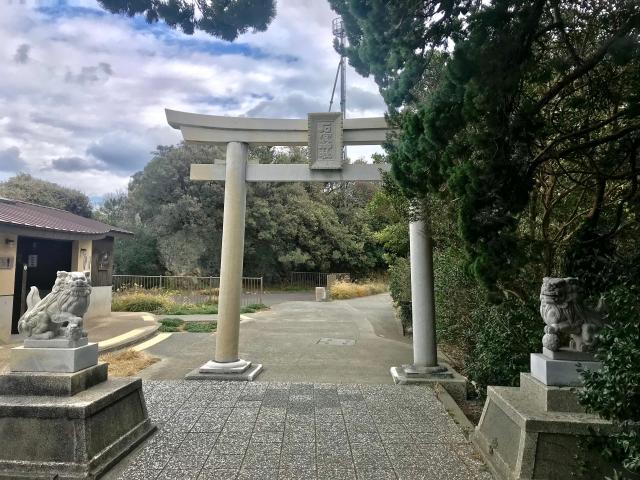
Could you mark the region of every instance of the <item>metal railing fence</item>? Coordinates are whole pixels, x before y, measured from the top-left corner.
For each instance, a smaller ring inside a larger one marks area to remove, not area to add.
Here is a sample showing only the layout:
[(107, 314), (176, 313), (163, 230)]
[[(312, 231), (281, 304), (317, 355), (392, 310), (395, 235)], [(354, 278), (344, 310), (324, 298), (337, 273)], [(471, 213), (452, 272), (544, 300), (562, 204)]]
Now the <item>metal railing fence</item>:
[(300, 288), (311, 289), (318, 287), (330, 287), (330, 282), (338, 280), (350, 280), (350, 273), (330, 273), (308, 272), (290, 272), (289, 282), (291, 286)]
[[(133, 291), (144, 291), (166, 293), (175, 301), (182, 303), (218, 303), (220, 283), (220, 277), (178, 276), (112, 275), (112, 289), (115, 295)], [(263, 302), (264, 286), (263, 277), (242, 277), (242, 306), (253, 304), (259, 304)]]

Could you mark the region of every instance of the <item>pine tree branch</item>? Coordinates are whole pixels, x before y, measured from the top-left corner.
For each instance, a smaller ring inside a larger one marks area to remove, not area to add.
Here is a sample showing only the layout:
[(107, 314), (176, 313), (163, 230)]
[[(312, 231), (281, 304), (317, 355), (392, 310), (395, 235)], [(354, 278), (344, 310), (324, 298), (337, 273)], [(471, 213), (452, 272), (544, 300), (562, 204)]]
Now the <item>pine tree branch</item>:
[(557, 95), (566, 87), (596, 67), (609, 51), (613, 44), (622, 38), (634, 28), (636, 27), (640, 20), (640, 14), (635, 14), (630, 17), (620, 29), (599, 47), (593, 55), (586, 59), (571, 72), (547, 91), (528, 113), (532, 115), (536, 114), (543, 108)]

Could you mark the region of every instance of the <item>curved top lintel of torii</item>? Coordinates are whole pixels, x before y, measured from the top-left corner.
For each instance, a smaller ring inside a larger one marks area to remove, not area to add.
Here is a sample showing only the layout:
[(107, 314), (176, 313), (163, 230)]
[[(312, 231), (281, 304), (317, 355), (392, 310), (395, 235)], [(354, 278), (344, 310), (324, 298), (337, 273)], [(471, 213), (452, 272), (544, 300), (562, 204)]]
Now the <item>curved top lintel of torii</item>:
[[(309, 119), (281, 119), (232, 117), (198, 114), (165, 109), (167, 121), (171, 127), (181, 130), (184, 140), (188, 142), (215, 144), (221, 145), (231, 142), (243, 142), (252, 145), (281, 146), (307, 146), (309, 141)], [(387, 135), (391, 130), (384, 117), (346, 119), (342, 121), (342, 145), (378, 145), (385, 142)]]

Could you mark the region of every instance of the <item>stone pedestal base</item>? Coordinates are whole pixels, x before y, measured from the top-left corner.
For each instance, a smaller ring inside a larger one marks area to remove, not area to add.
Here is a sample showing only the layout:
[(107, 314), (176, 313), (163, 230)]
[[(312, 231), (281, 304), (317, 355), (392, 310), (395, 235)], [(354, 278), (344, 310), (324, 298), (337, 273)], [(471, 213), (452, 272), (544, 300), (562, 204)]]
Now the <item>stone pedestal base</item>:
[(98, 347), (97, 343), (89, 343), (87, 345), (75, 348), (48, 348), (38, 347), (34, 348), (18, 347), (12, 349), (10, 359), (10, 368), (12, 372), (30, 372), (71, 373), (88, 368), (97, 364), (98, 354)]
[(72, 396), (107, 380), (108, 370), (108, 364), (102, 363), (73, 373), (26, 372), (12, 372), (0, 376), (0, 395), (53, 396)]
[(88, 339), (86, 336), (76, 340), (68, 338), (57, 338), (45, 340), (43, 339), (34, 339), (30, 337), (25, 339), (23, 344), (25, 348), (75, 348), (84, 346), (88, 344)]
[(99, 476), (154, 431), (155, 427), (149, 421), (141, 386), (141, 379), (122, 378), (104, 381), (71, 397), (0, 395), (0, 436), (2, 443), (0, 450), (0, 478), (61, 479), (93, 479)]
[[(550, 358), (544, 354), (536, 353), (530, 355), (531, 375), (543, 384), (553, 386), (582, 386), (582, 380), (578, 370), (578, 366), (586, 370), (598, 370), (602, 367), (600, 362), (571, 359), (565, 355), (562, 360)], [(563, 352), (552, 352), (556, 355)], [(582, 355), (577, 358), (584, 358)]]
[(223, 362), (210, 361), (201, 366), (201, 367), (190, 372), (184, 378), (190, 380), (253, 381), (262, 370), (262, 364), (253, 364), (249, 361), (240, 359), (234, 362)]
[(439, 384), (457, 401), (466, 400), (467, 380), (447, 364), (440, 362), (439, 367), (428, 367), (418, 368), (412, 365), (404, 365), (401, 367), (391, 367), (390, 372), (395, 384), (399, 384), (403, 385), (408, 384)]
[[(579, 442), (592, 434), (594, 428), (603, 435), (612, 431), (611, 423), (580, 411), (573, 389), (545, 385), (528, 374), (521, 374), (521, 387), (489, 387), (486, 403), (479, 423), (471, 437), (496, 477), (503, 480), (545, 479), (552, 480), (565, 480), (572, 477), (572, 473), (578, 469), (577, 456), (584, 455), (579, 446)], [(587, 478), (603, 478), (607, 466), (597, 464), (598, 459), (591, 455), (588, 460), (593, 464), (593, 475)]]

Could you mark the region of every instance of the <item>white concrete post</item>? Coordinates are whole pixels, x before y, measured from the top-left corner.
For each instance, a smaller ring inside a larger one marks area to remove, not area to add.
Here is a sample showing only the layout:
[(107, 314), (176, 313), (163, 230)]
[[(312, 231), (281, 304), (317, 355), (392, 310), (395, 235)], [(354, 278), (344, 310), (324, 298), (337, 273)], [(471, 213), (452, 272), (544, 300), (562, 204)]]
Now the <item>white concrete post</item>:
[(216, 339), (215, 361), (221, 363), (234, 362), (238, 360), (239, 333), (243, 264), (245, 221), (246, 199), (246, 172), (248, 153), (248, 144), (239, 142), (231, 142), (227, 145), (223, 227), (221, 258), (219, 304), (219, 316)]
[(409, 223), (410, 242), (411, 285), (412, 305), (413, 345), (414, 362), (412, 366), (417, 369), (437, 366), (437, 356), (433, 270), (433, 248), (431, 236), (425, 225), (425, 220), (419, 219)]

